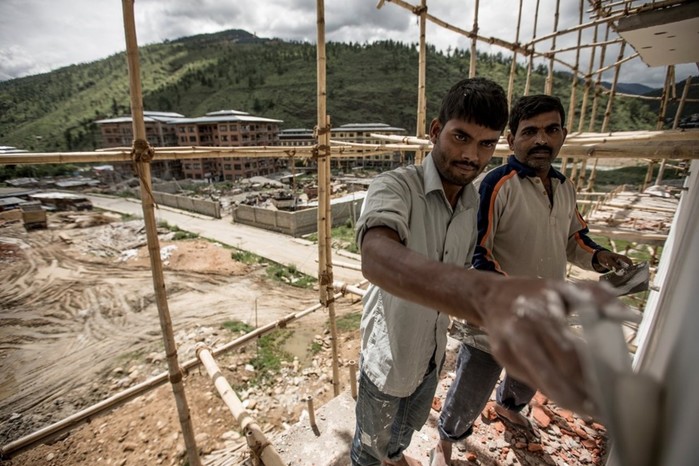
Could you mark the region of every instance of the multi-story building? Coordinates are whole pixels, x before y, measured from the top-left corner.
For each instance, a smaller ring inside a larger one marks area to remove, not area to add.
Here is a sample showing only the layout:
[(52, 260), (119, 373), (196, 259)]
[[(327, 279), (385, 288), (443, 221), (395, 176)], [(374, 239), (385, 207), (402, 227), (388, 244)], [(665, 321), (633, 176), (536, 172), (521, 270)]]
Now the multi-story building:
[[(372, 136), (372, 134), (383, 135), (397, 135), (404, 136), (408, 133), (405, 129), (391, 126), (381, 123), (353, 123), (343, 125), (339, 127), (331, 129), (331, 139), (339, 141), (367, 144), (375, 144), (386, 143), (386, 141)], [(389, 153), (376, 155), (339, 159), (339, 163), (346, 168), (359, 167), (367, 167), (385, 169), (390, 169), (400, 165), (402, 161), (400, 151)]]
[(311, 146), (316, 143), (313, 130), (304, 128), (294, 128), (292, 129), (287, 129), (279, 131), (279, 142), (281, 146)]
[[(177, 145), (176, 129), (172, 122), (185, 117), (181, 114), (170, 112), (144, 111), (144, 120), (146, 132), (146, 137), (150, 145), (154, 147), (171, 147)], [(100, 127), (102, 138), (102, 147), (107, 148), (131, 148), (133, 141), (133, 123), (131, 115), (116, 118), (97, 120), (96, 122)], [(183, 177), (181, 160), (154, 160), (151, 164), (151, 172), (153, 177), (169, 180)], [(131, 176), (132, 164), (118, 163), (114, 165), (114, 170), (123, 175)]]
[[(233, 110), (222, 110), (208, 113), (204, 117), (180, 119), (174, 122), (179, 146), (273, 146), (279, 144), (279, 124), (283, 121), (254, 116), (247, 113)], [(225, 157), (214, 159), (183, 159), (183, 173), (186, 178), (199, 179), (208, 179), (218, 181), (231, 181), (236, 179), (270, 174), (280, 169), (274, 158)]]
[[(145, 111), (144, 117), (148, 142), (155, 147), (189, 146), (196, 147), (217, 147), (278, 145), (279, 124), (283, 121), (254, 116), (244, 112), (232, 110), (222, 110), (208, 113), (204, 117), (188, 118), (176, 113)], [(274, 158), (227, 157), (217, 158), (188, 159), (167, 161), (154, 161), (151, 165), (153, 176), (166, 179), (177, 178), (189, 178), (198, 180), (223, 181), (231, 181), (236, 179), (273, 173), (280, 168)], [(132, 120), (131, 116), (100, 120), (95, 123), (100, 125), (104, 148), (122, 147), (130, 147), (133, 139)]]

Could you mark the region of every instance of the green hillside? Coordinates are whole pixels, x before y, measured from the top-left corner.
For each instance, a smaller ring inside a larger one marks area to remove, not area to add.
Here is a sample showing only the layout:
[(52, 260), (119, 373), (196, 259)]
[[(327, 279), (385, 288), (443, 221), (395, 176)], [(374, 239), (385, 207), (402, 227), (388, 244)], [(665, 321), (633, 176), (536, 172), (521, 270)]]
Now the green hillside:
[[(193, 117), (221, 109), (235, 109), (266, 117), (284, 120), (282, 128), (302, 127), (311, 128), (316, 124), (316, 50), (314, 45), (258, 38), (244, 31), (232, 30), (219, 33), (200, 35), (142, 47), (140, 53), (144, 108), (148, 110), (171, 111)], [(121, 53), (91, 63), (69, 66), (49, 73), (0, 82), (0, 144), (36, 151), (90, 150), (100, 148), (100, 136), (94, 120), (129, 114), (128, 78), (125, 54)], [(416, 46), (389, 41), (368, 44), (327, 43), (327, 64), (328, 112), (333, 126), (355, 122), (381, 122), (405, 128), (413, 135), (415, 128), (417, 92), (418, 54)], [(428, 47), (427, 76), (428, 120), (435, 115), (441, 97), (451, 84), (468, 75), (469, 51), (455, 50), (445, 54)], [(623, 99), (615, 107), (611, 130), (647, 129), (654, 127), (655, 117), (643, 101)], [(489, 77), (507, 86), (511, 58), (500, 55), (478, 55), (478, 74)], [(554, 86), (567, 107), (570, 91), (570, 79), (559, 73)], [(545, 71), (542, 66), (532, 78), (532, 92), (543, 92)], [(519, 69), (514, 93), (522, 94), (525, 83), (525, 71)]]

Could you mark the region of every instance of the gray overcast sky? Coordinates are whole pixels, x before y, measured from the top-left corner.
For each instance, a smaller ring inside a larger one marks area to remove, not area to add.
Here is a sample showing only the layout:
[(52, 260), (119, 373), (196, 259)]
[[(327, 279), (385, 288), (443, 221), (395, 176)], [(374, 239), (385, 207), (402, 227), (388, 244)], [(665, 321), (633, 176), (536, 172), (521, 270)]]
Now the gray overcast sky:
[[(0, 81), (49, 71), (64, 66), (101, 59), (125, 49), (121, 0), (0, 0)], [(263, 37), (316, 42), (316, 2), (312, 0), (136, 0), (135, 7), (139, 45), (196, 34), (216, 32), (228, 29), (243, 29)], [(419, 32), (416, 17), (403, 8), (386, 2), (380, 10), (376, 9), (377, 0), (326, 0), (325, 5), (327, 41), (364, 43), (387, 39), (416, 44)], [(479, 23), (481, 36), (494, 36), (514, 43), (519, 0), (480, 1)], [(462, 29), (471, 30), (473, 21), (473, 0), (428, 0), (429, 13)], [(621, 82), (636, 82), (660, 88), (664, 81), (665, 67), (650, 68), (637, 58), (622, 65)], [(467, 38), (428, 22), (426, 41), (445, 51), (449, 46), (467, 49), (471, 43)], [(553, 31), (554, 0), (540, 0), (541, 4), (536, 36), (541, 37)], [(536, 0), (524, 0), (520, 42), (527, 42), (532, 36)], [(578, 1), (563, 0), (558, 30), (578, 24)], [(695, 64), (677, 66), (677, 80), (698, 72)], [(568, 34), (557, 41), (557, 48), (577, 42), (577, 34)], [(479, 51), (510, 54), (506, 49), (479, 43)], [(611, 63), (618, 54), (618, 48), (609, 48), (606, 62)], [(587, 29), (583, 38), (583, 42), (592, 42), (592, 29)], [(586, 70), (590, 60), (583, 55), (580, 67)], [(572, 64), (574, 57), (572, 52), (560, 57)], [(551, 42), (543, 42), (538, 47), (548, 51)], [(611, 80), (613, 75), (611, 70), (604, 75), (604, 80)], [(418, 5), (420, 0), (409, 0)]]

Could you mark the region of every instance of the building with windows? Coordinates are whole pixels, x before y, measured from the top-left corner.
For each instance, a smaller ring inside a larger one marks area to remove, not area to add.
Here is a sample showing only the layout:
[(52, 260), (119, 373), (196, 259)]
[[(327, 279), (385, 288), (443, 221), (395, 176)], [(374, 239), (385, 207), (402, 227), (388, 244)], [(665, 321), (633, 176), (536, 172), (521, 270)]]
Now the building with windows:
[[(343, 125), (339, 127), (331, 129), (331, 139), (337, 141), (367, 144), (379, 144), (387, 142), (371, 135), (392, 135), (407, 136), (407, 130), (381, 123), (352, 123)], [(396, 152), (369, 156), (340, 159), (339, 163), (346, 168), (361, 167), (385, 169), (390, 169), (398, 166), (402, 163), (400, 151)]]
[[(202, 117), (179, 119), (173, 122), (177, 136), (177, 146), (216, 146), (220, 147), (257, 146), (272, 146), (279, 145), (279, 124), (283, 121), (254, 116), (244, 112), (233, 110), (223, 110), (209, 113)], [(236, 179), (270, 174), (280, 169), (274, 158), (225, 157), (221, 158), (187, 159), (183, 161), (183, 173), (186, 178), (197, 179), (207, 179), (215, 181), (232, 181)]]
[[(154, 147), (170, 147), (178, 145), (175, 127), (172, 123), (180, 119), (184, 119), (184, 115), (172, 112), (143, 111), (147, 142)], [(115, 118), (98, 120), (95, 122), (100, 128), (102, 139), (102, 147), (107, 148), (131, 148), (133, 141), (133, 124), (131, 115)], [(153, 160), (151, 164), (151, 172), (153, 177), (169, 180), (183, 177), (181, 160)], [(122, 175), (131, 176), (132, 169), (131, 164), (123, 163), (115, 163), (114, 170)]]
[[(189, 118), (177, 113), (145, 111), (146, 136), (150, 145), (154, 147), (171, 147), (175, 146), (210, 147), (266, 146), (279, 144), (279, 124), (283, 121), (249, 115), (249, 113), (233, 110), (222, 110), (208, 113), (203, 117)], [(191, 178), (197, 180), (222, 181), (231, 181), (236, 179), (269, 174), (279, 170), (276, 160), (272, 158), (225, 157), (221, 158), (188, 159), (178, 160), (152, 161), (151, 168), (153, 176), (165, 179)], [(104, 148), (130, 147), (133, 141), (132, 116), (125, 116), (117, 118), (98, 120), (102, 136)], [(121, 164), (120, 170), (131, 170), (129, 164)]]
[(315, 144), (314, 131), (311, 129), (301, 128), (295, 128), (291, 129), (287, 129), (279, 131), (279, 144), (282, 146), (311, 146)]

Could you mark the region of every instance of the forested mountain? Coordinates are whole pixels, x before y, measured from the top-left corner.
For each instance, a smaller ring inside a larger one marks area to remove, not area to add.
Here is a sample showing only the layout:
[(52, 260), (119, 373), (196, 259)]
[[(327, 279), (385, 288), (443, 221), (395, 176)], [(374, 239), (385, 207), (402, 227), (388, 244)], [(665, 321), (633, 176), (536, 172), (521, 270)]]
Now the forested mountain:
[[(232, 30), (219, 33), (200, 35), (142, 47), (140, 53), (144, 109), (176, 112), (191, 117), (222, 109), (242, 110), (255, 115), (284, 120), (281, 128), (312, 127), (316, 124), (316, 47), (311, 44), (259, 38), (244, 31)], [(36, 151), (90, 150), (100, 148), (100, 136), (94, 120), (129, 114), (129, 91), (125, 53), (120, 53), (98, 61), (65, 67), (48, 73), (0, 82), (0, 144)], [(405, 128), (413, 135), (415, 130), (418, 73), (418, 53), (416, 45), (384, 41), (370, 44), (327, 43), (327, 67), (328, 111), (333, 126), (349, 123), (380, 122)], [(426, 90), (428, 102), (428, 122), (435, 114), (441, 97), (452, 83), (468, 75), (469, 52), (457, 49), (442, 53), (428, 46)], [(656, 118), (645, 101), (624, 98), (615, 105), (611, 130), (652, 129)], [(511, 56), (478, 54), (478, 74), (492, 78), (507, 87)], [(564, 73), (556, 74), (554, 88), (568, 109), (571, 80)], [(539, 67), (532, 79), (532, 92), (544, 92), (545, 67)], [(515, 94), (522, 94), (525, 83), (525, 70), (520, 68), (517, 73)], [(598, 109), (599, 122), (607, 102), (604, 98)]]

